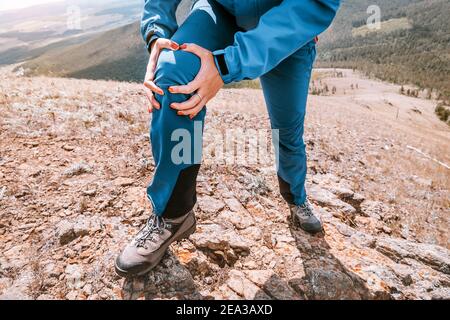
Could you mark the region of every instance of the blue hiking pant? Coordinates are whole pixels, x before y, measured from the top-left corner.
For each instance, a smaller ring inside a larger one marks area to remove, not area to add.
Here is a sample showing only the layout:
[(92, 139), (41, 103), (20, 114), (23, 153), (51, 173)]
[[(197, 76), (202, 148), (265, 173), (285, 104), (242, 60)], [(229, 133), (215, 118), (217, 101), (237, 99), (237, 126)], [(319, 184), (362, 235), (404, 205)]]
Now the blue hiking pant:
[[(184, 214), (193, 208), (196, 202), (196, 179), (200, 167), (201, 153), (201, 139), (206, 111), (206, 107), (192, 120), (185, 116), (180, 116), (169, 106), (173, 102), (181, 102), (189, 99), (191, 95), (173, 94), (168, 91), (169, 86), (186, 84), (194, 79), (200, 68), (200, 61), (198, 57), (188, 52), (163, 50), (160, 55), (154, 81), (164, 91), (164, 95), (154, 95), (162, 107), (158, 110), (154, 109), (152, 114), (150, 135), (152, 151), (156, 166), (153, 179), (147, 189), (147, 194), (156, 215), (167, 217), (176, 217)], [(306, 169), (306, 156), (303, 138), (305, 112), (311, 72), (316, 53), (315, 42), (311, 41), (287, 58), (282, 61), (273, 69), (260, 77), (272, 129), (278, 129), (279, 140), (276, 144), (279, 157), (277, 171), (281, 194), (289, 204), (303, 204), (306, 199), (305, 185)], [(236, 23), (236, 19), (218, 3), (213, 0), (201, 0), (195, 4), (189, 16), (173, 35), (171, 39), (178, 43), (195, 43), (211, 51), (223, 48), (233, 43), (235, 33), (242, 30)], [(191, 161), (182, 162), (173, 160), (173, 153), (179, 143), (183, 133), (189, 133), (191, 137), (190, 154), (186, 155)]]

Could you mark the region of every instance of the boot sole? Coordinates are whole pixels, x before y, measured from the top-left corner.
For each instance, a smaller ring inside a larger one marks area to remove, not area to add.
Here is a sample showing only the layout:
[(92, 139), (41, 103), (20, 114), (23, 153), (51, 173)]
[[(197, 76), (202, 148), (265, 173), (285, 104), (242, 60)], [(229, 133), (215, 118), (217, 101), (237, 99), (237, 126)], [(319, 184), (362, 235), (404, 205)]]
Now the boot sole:
[(185, 231), (179, 235), (175, 236), (172, 240), (163, 245), (165, 247), (164, 250), (160, 250), (161, 253), (160, 253), (158, 257), (153, 264), (152, 264), (147, 268), (145, 270), (141, 271), (138, 273), (131, 273), (118, 267), (117, 265), (117, 261), (115, 261), (115, 270), (118, 275), (125, 278), (139, 276), (143, 275), (149, 272), (159, 264), (167, 250), (168, 247), (173, 243), (181, 240), (186, 239), (196, 231), (196, 223), (195, 223)]

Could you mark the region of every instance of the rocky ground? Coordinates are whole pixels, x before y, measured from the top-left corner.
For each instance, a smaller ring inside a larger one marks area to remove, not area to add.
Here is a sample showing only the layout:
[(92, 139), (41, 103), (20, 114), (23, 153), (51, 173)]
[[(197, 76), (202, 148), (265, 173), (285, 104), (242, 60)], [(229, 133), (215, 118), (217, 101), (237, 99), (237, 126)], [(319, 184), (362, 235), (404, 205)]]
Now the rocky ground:
[[(198, 182), (198, 231), (188, 239), (173, 245), (160, 266), (146, 276), (125, 280), (114, 275), (113, 258), (142, 224), (149, 212), (144, 192), (154, 169), (148, 142), (148, 116), (140, 85), (112, 82), (20, 77), (3, 68), (0, 77), (0, 299), (149, 299), (162, 298), (215, 299), (450, 299), (449, 209), (449, 169), (410, 148), (410, 146), (448, 165), (450, 129), (433, 115), (433, 101), (401, 96), (396, 86), (366, 79), (345, 70), (343, 79), (323, 70), (314, 77), (315, 85), (337, 86), (337, 93), (324, 96), (311, 96), (306, 131), (310, 170), (308, 188), (311, 200), (324, 221), (325, 234), (310, 236), (288, 223), (288, 208), (278, 195), (275, 171), (272, 166), (220, 164), (208, 160), (213, 156), (207, 151)], [(261, 91), (248, 89), (223, 89), (208, 110), (206, 132), (228, 128), (269, 128)], [(214, 141), (214, 135), (205, 135), (205, 147)]]

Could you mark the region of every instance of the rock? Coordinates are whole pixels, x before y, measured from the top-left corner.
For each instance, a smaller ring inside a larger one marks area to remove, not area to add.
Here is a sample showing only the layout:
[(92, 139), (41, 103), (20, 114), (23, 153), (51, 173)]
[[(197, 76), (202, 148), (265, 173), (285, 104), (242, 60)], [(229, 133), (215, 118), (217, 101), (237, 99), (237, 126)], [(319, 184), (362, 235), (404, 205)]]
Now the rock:
[(367, 299), (367, 296), (361, 296), (356, 289), (353, 280), (346, 274), (337, 270), (329, 269), (308, 269), (307, 274), (307, 287), (306, 294), (309, 299), (322, 300), (333, 300), (362, 299)]
[(2, 293), (4, 294), (0, 294), (0, 300), (32, 300), (32, 297), (22, 288), (13, 286), (7, 289)]
[(334, 194), (341, 198), (348, 198), (353, 197), (354, 193), (354, 191), (348, 188), (338, 185), (336, 186), (332, 186), (328, 188), (326, 188)]
[(391, 234), (392, 233), (392, 229), (387, 226), (383, 225), (385, 226), (382, 226), (381, 230), (385, 233), (387, 234)]
[(64, 245), (72, 241), (77, 238), (77, 237), (74, 231), (74, 227), (73, 223), (66, 221), (62, 221), (57, 225), (56, 232), (57, 236), (61, 245)]
[(56, 264), (50, 261), (46, 261), (43, 266), (42, 268), (43, 274), (47, 277), (51, 278), (56, 277), (54, 278), (59, 277), (60, 273), (60, 271)]
[(28, 251), (29, 247), (24, 244), (22, 245), (16, 245), (5, 251), (0, 256), (0, 270), (6, 270), (10, 271), (21, 270), (29, 262), (24, 257), (24, 253)]
[(197, 232), (190, 237), (190, 239), (196, 247), (206, 251), (211, 256), (218, 260), (220, 264), (226, 263), (230, 265), (234, 264), (238, 257), (238, 255), (247, 255), (250, 249), (248, 241), (244, 239), (232, 229), (227, 229), (217, 224), (203, 224), (197, 226)]
[(215, 290), (211, 292), (212, 299), (213, 298), (217, 300), (242, 300), (243, 298), (242, 296), (237, 294), (234, 290), (230, 288), (227, 284), (224, 284), (220, 286)]
[(368, 217), (372, 217), (379, 220), (383, 218), (384, 214), (388, 211), (388, 207), (384, 204), (382, 202), (369, 200), (365, 200), (360, 204), (361, 212)]
[(0, 188), (0, 200), (3, 200), (1, 199), (6, 198), (6, 192), (7, 188), (4, 186)]
[(225, 206), (225, 203), (222, 201), (214, 198), (210, 196), (202, 196), (198, 198), (198, 200), (199, 206), (201, 210), (207, 213), (217, 213), (222, 210)]
[(180, 247), (174, 248), (174, 253), (178, 259), (181, 264), (189, 269), (192, 275), (200, 275), (203, 277), (206, 275), (211, 273), (212, 269), (207, 257), (204, 253), (198, 250), (189, 242), (183, 242)]
[(118, 177), (120, 178), (116, 178), (113, 182), (115, 186), (120, 187), (124, 187), (132, 185), (135, 181), (134, 179), (123, 177)]
[(61, 221), (57, 226), (56, 231), (57, 236), (61, 245), (67, 244), (79, 237), (80, 237), (102, 230), (102, 225), (100, 220), (96, 218), (90, 218), (81, 216), (77, 218), (75, 223), (65, 220)]
[(226, 283), (226, 285), (240, 296), (248, 300), (260, 299), (263, 300), (269, 300), (270, 298), (263, 290), (247, 278), (243, 272), (236, 270), (230, 270), (229, 277)]
[(68, 145), (66, 144), (62, 146), (62, 150), (63, 149), (67, 151), (72, 151), (76, 148), (74, 146)]
[(406, 275), (406, 276), (402, 278), (402, 283), (406, 286), (408, 286), (412, 284), (413, 283), (413, 279), (412, 279), (411, 275)]
[(257, 241), (261, 240), (263, 235), (262, 231), (259, 227), (255, 226), (251, 226), (241, 231), (241, 235), (248, 239), (255, 241)]
[(85, 220), (78, 220), (73, 226), (73, 230), (76, 237), (80, 237), (86, 235), (88, 235), (90, 231), (90, 227), (89, 223)]
[(103, 226), (103, 225), (102, 221), (98, 218), (94, 217), (79, 217), (74, 225), (74, 231), (76, 236), (79, 237), (97, 232), (102, 230)]
[(242, 210), (239, 212), (227, 211), (223, 211), (219, 214), (215, 220), (219, 222), (222, 221), (228, 221), (238, 229), (245, 229), (254, 224), (254, 221), (250, 214), (242, 207)]
[(240, 202), (235, 198), (225, 198), (224, 200), (226, 204), (229, 208), (231, 211), (236, 212), (240, 212), (244, 210), (245, 210)]
[(362, 194), (358, 193), (354, 193), (352, 197), (353, 200), (360, 203), (365, 200), (365, 196)]
[(0, 294), (0, 300), (32, 300), (31, 292), (30, 291), (30, 287), (33, 282), (34, 278), (34, 274), (28, 266), (20, 272), (9, 287)]
[(352, 213), (356, 211), (356, 209), (347, 203), (339, 199), (336, 195), (329, 191), (313, 185), (308, 190), (308, 195), (310, 199), (314, 202), (318, 203), (319, 205), (324, 206), (341, 209), (343, 211), (348, 213)]
[(71, 291), (67, 293), (65, 297), (66, 297), (67, 300), (77, 300), (79, 295), (78, 296), (78, 292), (76, 291)]
[(450, 251), (440, 246), (429, 244), (416, 243), (401, 239), (383, 237), (376, 240), (375, 249), (397, 262), (401, 262), (408, 261), (409, 258), (423, 263), (438, 271), (446, 274), (450, 274)]
[(90, 173), (92, 172), (92, 168), (88, 165), (82, 162), (73, 165), (65, 170), (63, 173), (64, 176), (70, 177), (83, 174), (84, 173)]
[(338, 183), (339, 179), (338, 177), (332, 174), (317, 174), (313, 176), (312, 175), (312, 179), (313, 183), (325, 186), (326, 185), (332, 185)]
[(195, 292), (195, 284), (191, 274), (184, 266), (182, 266), (172, 254), (168, 254), (157, 267), (146, 275), (132, 279), (126, 279), (123, 288), (123, 299), (132, 300), (144, 297), (148, 299), (177, 296), (188, 297)]
[(268, 270), (249, 270), (243, 271), (235, 270), (231, 270), (226, 284), (229, 287), (240, 296), (246, 299), (267, 299), (288, 300), (299, 299), (299, 295), (284, 281), (272, 271)]
[(83, 270), (82, 266), (76, 264), (72, 264), (67, 266), (65, 270), (67, 287), (71, 289), (80, 289), (84, 286), (84, 282), (82, 280), (84, 276)]
[(273, 298), (279, 300), (296, 300), (300, 298), (298, 294), (289, 286), (287, 282), (281, 279), (277, 274), (270, 270), (248, 270), (244, 272), (247, 278), (264, 290), (268, 294)]
[(97, 193), (97, 189), (93, 188), (94, 189), (83, 190), (82, 193), (85, 197), (86, 196), (92, 197), (95, 196)]
[(83, 288), (83, 290), (82, 290), (84, 294), (87, 294), (85, 295), (90, 296), (92, 294), (93, 290), (92, 285), (88, 283), (89, 284), (86, 284)]

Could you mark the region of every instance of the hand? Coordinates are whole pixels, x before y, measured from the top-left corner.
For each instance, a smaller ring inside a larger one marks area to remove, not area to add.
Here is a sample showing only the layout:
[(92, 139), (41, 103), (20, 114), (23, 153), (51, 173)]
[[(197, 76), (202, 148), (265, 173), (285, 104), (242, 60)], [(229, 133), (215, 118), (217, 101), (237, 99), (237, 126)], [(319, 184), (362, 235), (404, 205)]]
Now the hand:
[(144, 91), (150, 103), (148, 107), (148, 113), (152, 112), (153, 108), (160, 109), (160, 105), (155, 98), (153, 93), (164, 95), (163, 90), (157, 86), (154, 82), (154, 77), (157, 64), (160, 53), (162, 49), (177, 50), (179, 49), (179, 45), (175, 42), (168, 39), (158, 38), (151, 43), (151, 47), (150, 56), (145, 77), (144, 84)]
[(199, 57), (201, 61), (201, 67), (196, 77), (189, 83), (185, 85), (168, 87), (171, 93), (191, 94), (196, 93), (187, 101), (180, 103), (172, 103), (170, 106), (174, 109), (178, 110), (177, 115), (188, 115), (192, 119), (200, 112), (207, 102), (211, 100), (223, 86), (224, 83), (216, 67), (213, 55), (210, 51), (195, 44), (184, 44), (180, 46), (181, 50), (193, 53)]

